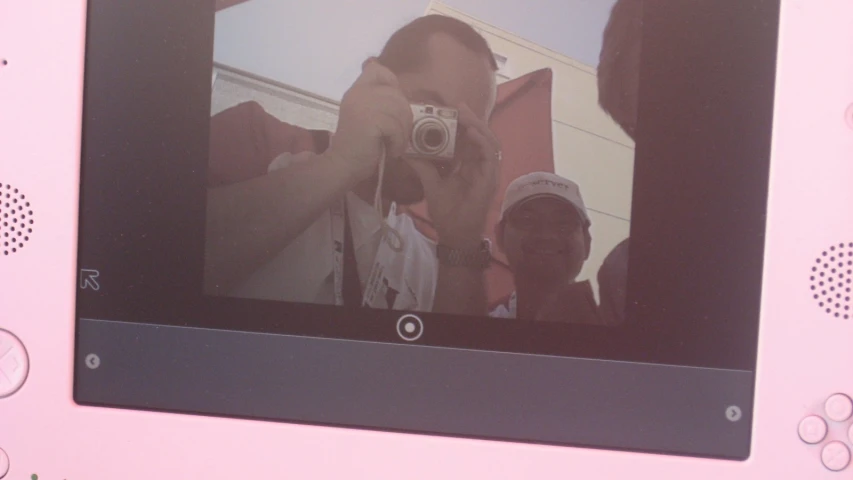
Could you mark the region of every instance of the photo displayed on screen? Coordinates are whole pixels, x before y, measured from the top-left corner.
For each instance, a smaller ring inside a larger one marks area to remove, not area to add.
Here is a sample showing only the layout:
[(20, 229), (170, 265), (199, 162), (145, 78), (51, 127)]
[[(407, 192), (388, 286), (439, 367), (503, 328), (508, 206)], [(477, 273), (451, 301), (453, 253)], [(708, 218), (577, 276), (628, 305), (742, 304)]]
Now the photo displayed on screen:
[(486, 2), (471, 0), (321, 1), (300, 3), (298, 10), (284, 0), (223, 0), (216, 3), (204, 282), (206, 295), (265, 300), (609, 326), (624, 325), (634, 161), (634, 138), (640, 65), (641, 1), (557, 2)]

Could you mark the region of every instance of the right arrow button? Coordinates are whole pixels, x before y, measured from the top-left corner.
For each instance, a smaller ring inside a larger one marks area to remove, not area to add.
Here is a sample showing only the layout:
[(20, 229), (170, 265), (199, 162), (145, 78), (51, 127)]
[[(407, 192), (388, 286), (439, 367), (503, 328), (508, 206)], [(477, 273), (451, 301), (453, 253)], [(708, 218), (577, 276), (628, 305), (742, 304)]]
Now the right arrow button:
[(742, 413), (741, 409), (737, 406), (729, 406), (726, 411), (726, 417), (729, 421), (734, 422), (738, 422), (742, 417)]

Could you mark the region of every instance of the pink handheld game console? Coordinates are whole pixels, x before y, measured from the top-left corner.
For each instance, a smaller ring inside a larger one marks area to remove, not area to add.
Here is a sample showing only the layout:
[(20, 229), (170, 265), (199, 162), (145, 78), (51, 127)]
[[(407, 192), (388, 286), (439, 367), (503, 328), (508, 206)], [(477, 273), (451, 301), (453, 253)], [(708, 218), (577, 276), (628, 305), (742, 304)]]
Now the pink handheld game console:
[[(485, 478), (814, 479), (853, 478), (853, 301), (853, 61), (853, 4), (846, 0), (635, 0), (487, 3), (470, 0), (349, 2), (73, 0), (0, 4), (0, 478), (42, 480), (189, 478)], [(443, 160), (406, 154), (408, 141), (441, 152)]]

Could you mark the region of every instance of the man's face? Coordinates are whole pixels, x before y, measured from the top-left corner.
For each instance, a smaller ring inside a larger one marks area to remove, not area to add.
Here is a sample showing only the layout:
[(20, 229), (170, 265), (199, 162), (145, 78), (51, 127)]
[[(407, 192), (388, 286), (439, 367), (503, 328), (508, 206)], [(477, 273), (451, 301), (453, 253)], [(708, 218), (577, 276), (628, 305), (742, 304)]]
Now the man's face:
[(553, 197), (539, 197), (531, 199), (512, 209), (504, 222), (502, 236), (502, 245), (511, 269), (516, 277), (544, 283), (549, 283), (567, 279), (573, 282), (579, 273), (589, 253), (584, 223), (578, 210), (566, 201)]
[[(406, 73), (397, 76), (404, 94), (411, 103), (427, 103), (435, 105), (457, 108), (464, 103), (481, 119), (488, 119), (494, 106), (496, 94), (496, 78), (488, 59), (481, 54), (474, 53), (446, 34), (436, 33), (427, 42), (429, 60), (418, 72)], [(385, 197), (402, 205), (408, 205), (420, 202), (424, 197), (424, 191), (420, 179), (415, 171), (400, 158), (387, 158), (383, 186), (383, 193)], [(456, 147), (457, 157), (478, 153), (472, 147), (461, 142)]]

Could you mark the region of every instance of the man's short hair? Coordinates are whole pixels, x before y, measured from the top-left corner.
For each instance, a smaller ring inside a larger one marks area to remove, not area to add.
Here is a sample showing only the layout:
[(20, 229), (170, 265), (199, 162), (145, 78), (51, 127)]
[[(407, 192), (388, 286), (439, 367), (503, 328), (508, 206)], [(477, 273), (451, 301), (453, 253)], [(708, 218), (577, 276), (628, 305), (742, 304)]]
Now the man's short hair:
[(428, 62), (427, 40), (434, 34), (443, 33), (448, 35), (471, 51), (482, 56), (487, 59), (492, 69), (496, 71), (498, 67), (493, 53), (484, 37), (468, 24), (454, 18), (442, 15), (434, 14), (420, 17), (404, 26), (391, 35), (378, 57), (378, 62), (396, 74), (416, 72)]
[(612, 9), (610, 17), (603, 34), (603, 42), (600, 54), (597, 76), (598, 83), (599, 105), (633, 138), (636, 121), (636, 112), (638, 99), (640, 42), (642, 38), (642, 10), (643, 0), (618, 0)]

